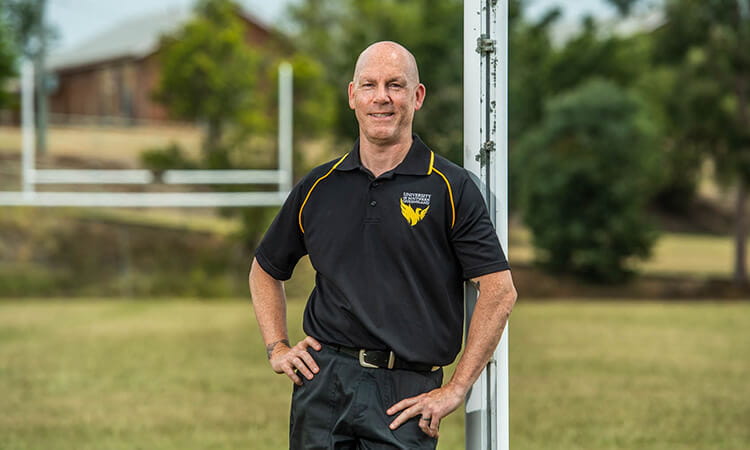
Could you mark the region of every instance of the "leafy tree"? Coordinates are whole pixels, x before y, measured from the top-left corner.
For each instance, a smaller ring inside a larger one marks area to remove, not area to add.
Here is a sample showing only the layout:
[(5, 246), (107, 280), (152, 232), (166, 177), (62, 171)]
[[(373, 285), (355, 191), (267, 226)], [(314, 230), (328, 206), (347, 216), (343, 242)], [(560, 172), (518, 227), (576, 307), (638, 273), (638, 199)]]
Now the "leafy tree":
[(0, 33), (0, 38), (3, 42), (0, 46), (11, 45), (17, 55), (21, 55), (33, 61), (35, 78), (36, 114), (35, 113), (37, 151), (41, 154), (46, 153), (47, 100), (49, 80), (45, 71), (45, 57), (49, 43), (57, 37), (56, 29), (45, 24), (44, 18), (47, 0), (0, 0), (0, 13), (3, 29)]
[(510, 64), (508, 85), (509, 95), (509, 139), (512, 147), (514, 142), (521, 138), (524, 133), (539, 123), (543, 116), (545, 99), (551, 94), (550, 81), (555, 76), (551, 63), (555, 50), (550, 36), (551, 28), (560, 16), (560, 9), (553, 9), (549, 11), (537, 21), (532, 23), (522, 19), (522, 10), (519, 3), (517, 16), (511, 16), (509, 52)]
[[(283, 59), (292, 65), (293, 71), (293, 92), (294, 102), (293, 113), (294, 165), (295, 179), (305, 175), (312, 167), (305, 165), (310, 163), (305, 159), (305, 155), (300, 151), (309, 140), (329, 135), (334, 124), (336, 111), (334, 107), (335, 98), (337, 93), (333, 86), (326, 82), (326, 69), (320, 62), (302, 52), (297, 52)], [(278, 63), (273, 63), (270, 67), (267, 77), (275, 88), (278, 84)], [(272, 106), (278, 105), (278, 90), (273, 88)], [(278, 131), (275, 127), (279, 124), (274, 120), (274, 134)], [(316, 166), (318, 161), (312, 161)]]
[[(675, 95), (677, 76), (674, 68), (666, 66), (658, 58), (654, 58), (653, 47), (660, 40), (653, 37), (663, 37), (663, 31), (652, 32), (646, 31), (634, 35), (626, 40), (636, 44), (632, 48), (637, 50), (637, 55), (623, 55), (622, 65), (635, 70), (637, 75), (633, 87), (646, 102), (645, 106), (652, 121), (659, 130), (662, 161), (658, 178), (660, 183), (653, 200), (654, 205), (661, 210), (684, 215), (694, 204), (704, 159), (701, 147), (685, 137), (682, 124), (676, 118), (681, 95)], [(627, 0), (606, 0), (624, 19), (639, 11), (644, 12), (663, 5), (661, 1)]]
[(640, 0), (607, 0), (607, 4), (608, 3), (614, 7), (620, 15), (624, 17), (629, 15), (638, 4), (643, 2)]
[(36, 57), (43, 48), (44, 42), (56, 38), (56, 30), (44, 24), (43, 19), (46, 0), (1, 0), (0, 6), (7, 30), (18, 52), (30, 58)]
[[(13, 36), (11, 32), (11, 20), (7, 13), (7, 6), (5, 1), (0, 1), (0, 33), (0, 85), (5, 85), (5, 81), (16, 75), (15, 64), (16, 55)], [(8, 103), (10, 99), (5, 90), (0, 88), (0, 106)]]
[(608, 81), (590, 80), (573, 90), (552, 99), (548, 104), (541, 125), (526, 136), (512, 157), (512, 170), (520, 174), (518, 185), (524, 222), (530, 227), (540, 264), (555, 272), (568, 272), (594, 281), (615, 282), (625, 279), (630, 273), (627, 262), (634, 257), (644, 258), (648, 255), (655, 236), (644, 216), (644, 208), (652, 188), (651, 177), (657, 153), (653, 151), (650, 131), (640, 116), (639, 104), (619, 87)]
[(676, 125), (676, 139), (700, 150), (714, 161), (720, 181), (727, 185), (734, 185), (736, 193), (735, 225), (735, 252), (734, 279), (738, 284), (747, 285), (746, 244), (748, 223), (747, 212), (747, 193), (750, 182), (750, 51), (750, 4), (745, 0), (716, 0), (708, 2), (697, 0), (668, 0), (665, 5), (666, 25), (655, 34), (655, 58), (673, 70), (674, 80), (671, 91), (670, 114)]
[[(552, 9), (535, 21), (525, 20), (520, 3), (518, 17), (511, 21), (510, 36), (509, 113), (509, 137), (511, 154), (516, 151), (517, 144), (524, 136), (538, 128), (545, 118), (545, 105), (549, 99), (576, 88), (594, 77), (606, 79), (624, 88), (635, 87), (643, 75), (649, 72), (649, 52), (648, 41), (641, 36), (623, 37), (617, 36), (598, 25), (590, 18), (584, 19), (578, 32), (562, 44), (553, 43), (551, 36), (552, 28), (560, 18), (560, 10)], [(517, 209), (519, 188), (518, 184), (525, 175), (516, 171), (510, 171), (511, 208)], [(659, 105), (649, 104), (655, 108)]]
[(211, 167), (229, 167), (228, 150), (222, 143), (228, 125), (254, 124), (258, 118), (251, 115), (260, 110), (262, 99), (257, 88), (258, 76), (261, 71), (261, 55), (245, 42), (245, 27), (238, 15), (239, 8), (233, 0), (201, 0), (197, 3), (195, 17), (176, 33), (164, 38), (161, 59), (162, 71), (155, 97), (167, 106), (171, 114), (178, 118), (203, 121), (206, 125), (204, 148), (205, 156)]
[(356, 58), (365, 47), (378, 40), (392, 40), (400, 42), (412, 51), (418, 59), (421, 80), (428, 88), (428, 99), (415, 120), (415, 130), (438, 151), (457, 161), (462, 160), (462, 43), (463, 3), (457, 0), (415, 0), (407, 2), (395, 0), (304, 0), (291, 6), (290, 15), (296, 32), (295, 41), (301, 52), (311, 56), (326, 68), (326, 84), (335, 88), (334, 115), (334, 134), (350, 143), (357, 135), (357, 124), (346, 100), (346, 86), (351, 79)]

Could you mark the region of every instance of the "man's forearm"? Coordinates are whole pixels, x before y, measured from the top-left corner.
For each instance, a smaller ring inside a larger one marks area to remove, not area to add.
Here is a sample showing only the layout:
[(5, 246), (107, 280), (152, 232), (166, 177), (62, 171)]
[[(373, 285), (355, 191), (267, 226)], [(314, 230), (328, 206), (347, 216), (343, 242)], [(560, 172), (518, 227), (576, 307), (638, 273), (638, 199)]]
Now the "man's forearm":
[(470, 325), (465, 348), (450, 382), (461, 389), (466, 393), (477, 379), (486, 365), (498, 344), (516, 299), (516, 293), (509, 271), (479, 277), (479, 294)]
[(290, 346), (288, 338), (286, 319), (286, 300), (282, 282), (274, 279), (260, 267), (256, 260), (254, 260), (249, 274), (249, 283), (255, 314), (269, 357), (275, 346), (281, 343)]

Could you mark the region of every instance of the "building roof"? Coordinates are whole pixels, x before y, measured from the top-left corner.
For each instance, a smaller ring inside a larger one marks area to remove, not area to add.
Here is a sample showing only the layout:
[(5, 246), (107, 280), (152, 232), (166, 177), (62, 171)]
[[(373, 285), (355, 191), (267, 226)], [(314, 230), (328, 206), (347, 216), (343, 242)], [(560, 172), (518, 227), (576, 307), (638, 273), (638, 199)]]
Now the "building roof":
[[(102, 62), (125, 58), (142, 58), (157, 50), (162, 36), (174, 32), (182, 26), (194, 15), (192, 9), (178, 6), (171, 7), (147, 14), (128, 18), (120, 22), (111, 28), (71, 48), (48, 54), (46, 67), (51, 71), (58, 71), (96, 64)], [(249, 21), (264, 29), (268, 29), (267, 25), (254, 16), (242, 10), (243, 17)]]

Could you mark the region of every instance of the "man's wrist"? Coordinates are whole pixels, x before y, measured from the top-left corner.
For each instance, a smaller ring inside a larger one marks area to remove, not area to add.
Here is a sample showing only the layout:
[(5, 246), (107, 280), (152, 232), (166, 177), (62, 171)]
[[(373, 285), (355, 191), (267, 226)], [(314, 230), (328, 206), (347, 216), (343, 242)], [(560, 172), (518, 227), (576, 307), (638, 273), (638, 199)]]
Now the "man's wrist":
[(459, 395), (465, 397), (472, 386), (469, 384), (463, 383), (455, 379), (451, 379), (446, 385), (448, 387), (456, 391)]
[(273, 351), (278, 344), (284, 344), (288, 347), (291, 347), (290, 343), (288, 339), (281, 339), (272, 342), (266, 345), (266, 349), (267, 357), (270, 361)]

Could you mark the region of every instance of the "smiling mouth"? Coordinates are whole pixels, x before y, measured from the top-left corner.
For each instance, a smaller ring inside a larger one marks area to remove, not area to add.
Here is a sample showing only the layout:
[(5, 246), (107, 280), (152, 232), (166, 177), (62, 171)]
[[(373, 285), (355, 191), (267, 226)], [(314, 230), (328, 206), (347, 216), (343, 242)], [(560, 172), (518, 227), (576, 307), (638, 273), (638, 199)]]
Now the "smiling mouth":
[(393, 113), (370, 113), (369, 116), (377, 118), (387, 118), (393, 116)]

